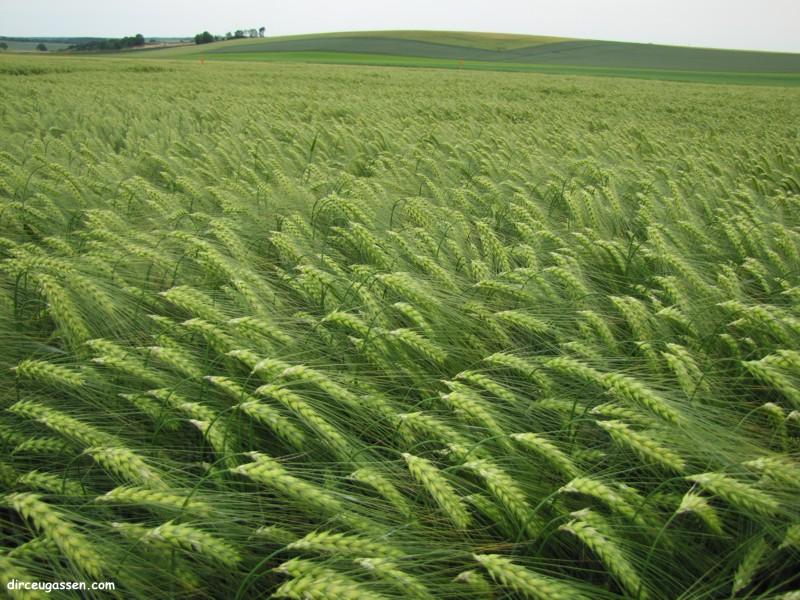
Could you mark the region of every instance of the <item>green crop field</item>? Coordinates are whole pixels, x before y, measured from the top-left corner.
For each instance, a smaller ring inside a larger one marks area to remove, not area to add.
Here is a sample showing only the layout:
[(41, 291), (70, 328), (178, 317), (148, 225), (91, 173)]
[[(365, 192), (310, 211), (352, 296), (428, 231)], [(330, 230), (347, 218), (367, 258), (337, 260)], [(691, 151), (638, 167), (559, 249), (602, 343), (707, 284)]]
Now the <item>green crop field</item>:
[(758, 83), (767, 84), (800, 83), (800, 54), (723, 50), (587, 40), (493, 34), (442, 32), (359, 32), (234, 40), (198, 46), (190, 45), (147, 52), (140, 56), (151, 58), (183, 58), (216, 60), (279, 61), (471, 69), (571, 74), (575, 73), (684, 81), (703, 81), (711, 83)]
[(79, 597), (19, 588), (20, 582), (111, 582), (115, 592), (84, 591), (83, 598), (178, 599), (692, 599), (798, 600), (800, 581), (800, 90), (787, 86), (737, 86), (523, 73), (227, 61), (151, 60), (0, 55), (0, 583), (13, 599)]
[[(692, 71), (680, 71), (660, 69), (577, 66), (569, 65), (527, 64), (480, 61), (459, 61), (448, 59), (355, 53), (291, 52), (245, 52), (239, 53), (228, 52), (212, 56), (214, 61), (257, 62), (296, 62), (314, 64), (406, 67), (411, 68), (493, 71), (605, 77), (613, 77), (705, 83), (716, 83), (742, 85), (800, 86), (800, 74), (755, 72), (747, 73)], [(205, 61), (205, 57), (200, 55), (190, 57)]]

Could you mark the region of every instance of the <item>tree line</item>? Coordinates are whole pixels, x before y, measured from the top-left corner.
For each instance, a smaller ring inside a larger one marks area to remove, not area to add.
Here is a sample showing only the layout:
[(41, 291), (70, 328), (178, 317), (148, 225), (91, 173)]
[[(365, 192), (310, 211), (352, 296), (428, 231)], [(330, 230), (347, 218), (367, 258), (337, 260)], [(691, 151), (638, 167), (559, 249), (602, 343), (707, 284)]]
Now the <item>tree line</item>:
[(122, 49), (145, 46), (145, 39), (142, 34), (138, 33), (133, 36), (128, 36), (121, 38), (112, 38), (97, 40), (92, 40), (70, 45), (66, 50), (83, 51), (122, 50)]
[(219, 41), (248, 38), (264, 37), (266, 29), (263, 25), (259, 29), (253, 28), (246, 30), (237, 30), (233, 32), (227, 32), (224, 36), (218, 35), (214, 35), (207, 31), (205, 31), (194, 36), (194, 40), (196, 44), (204, 44)]

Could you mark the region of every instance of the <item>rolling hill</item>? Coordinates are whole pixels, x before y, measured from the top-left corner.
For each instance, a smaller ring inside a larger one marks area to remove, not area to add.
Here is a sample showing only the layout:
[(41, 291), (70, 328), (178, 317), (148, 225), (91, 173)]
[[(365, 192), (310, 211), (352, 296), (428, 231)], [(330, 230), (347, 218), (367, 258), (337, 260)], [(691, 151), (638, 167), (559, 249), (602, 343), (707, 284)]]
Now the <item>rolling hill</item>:
[[(193, 45), (169, 49), (171, 55), (182, 55), (206, 49), (213, 52), (225, 49), (232, 51), (261, 51), (272, 52), (282, 45), (312, 45), (317, 42), (328, 45), (338, 51), (345, 52), (354, 47), (352, 40), (356, 39), (367, 45), (378, 40), (384, 40), (443, 46), (501, 52), (540, 45), (571, 41), (571, 38), (547, 36), (482, 32), (434, 31), (416, 30), (391, 30), (380, 31), (334, 32), (260, 38), (253, 39), (249, 38), (229, 40), (206, 45), (202, 48)], [(362, 46), (359, 51), (366, 51), (368, 47)]]
[(211, 60), (262, 61), (295, 61), (321, 63), (433, 67), (627, 76), (677, 80), (793, 84), (800, 82), (800, 54), (684, 47), (650, 44), (489, 33), (416, 31), (380, 31), (376, 32), (350, 32), (224, 41), (200, 46), (189, 46), (147, 51), (150, 58), (203, 58)]
[(5, 39), (0, 38), (0, 42), (4, 42), (8, 46), (8, 50), (12, 52), (36, 52), (39, 43), (45, 43), (49, 51), (61, 50), (66, 49), (69, 45), (69, 43), (63, 42), (54, 42), (43, 40), (27, 40)]
[(223, 54), (258, 53), (342, 53), (526, 64), (556, 64), (560, 65), (714, 71), (791, 73), (800, 72), (800, 54), (727, 50), (602, 41), (520, 36), (511, 43), (502, 44), (504, 37), (492, 38), (490, 34), (455, 34), (431, 32), (397, 32), (369, 32), (362, 33), (294, 37), (270, 39), (250, 39), (215, 43), (204, 46), (191, 46), (162, 51), (166, 55), (193, 55), (202, 54), (208, 57)]

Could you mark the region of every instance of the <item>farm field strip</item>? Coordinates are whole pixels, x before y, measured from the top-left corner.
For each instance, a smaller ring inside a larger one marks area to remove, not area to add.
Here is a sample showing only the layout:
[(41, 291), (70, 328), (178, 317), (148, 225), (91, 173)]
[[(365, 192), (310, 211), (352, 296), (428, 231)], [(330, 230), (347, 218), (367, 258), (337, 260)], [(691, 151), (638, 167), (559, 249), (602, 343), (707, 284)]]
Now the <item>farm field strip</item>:
[(295, 62), (315, 64), (418, 68), (427, 69), (450, 69), (547, 74), (565, 76), (611, 77), (714, 84), (778, 86), (800, 86), (800, 74), (791, 73), (678, 71), (659, 69), (645, 69), (560, 65), (511, 63), (482, 61), (472, 61), (406, 56), (335, 52), (282, 52), (229, 52), (216, 54), (184, 56), (184, 59), (219, 61), (254, 62)]

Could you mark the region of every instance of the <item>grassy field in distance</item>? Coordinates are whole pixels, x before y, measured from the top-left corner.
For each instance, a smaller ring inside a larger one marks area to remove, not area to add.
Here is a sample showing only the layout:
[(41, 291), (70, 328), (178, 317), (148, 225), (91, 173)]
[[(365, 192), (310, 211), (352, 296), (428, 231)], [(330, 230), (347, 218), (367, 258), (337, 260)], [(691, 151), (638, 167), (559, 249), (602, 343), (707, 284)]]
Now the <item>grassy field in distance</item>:
[(794, 54), (663, 46), (658, 45), (464, 32), (356, 32), (237, 40), (151, 51), (141, 55), (148, 58), (189, 58), (211, 60), (287, 61), (416, 67), (448, 68), (572, 74), (583, 73), (591, 75), (706, 82), (776, 85), (797, 85), (800, 80), (800, 54)]
[[(605, 77), (616, 77), (684, 82), (754, 85), (800, 86), (800, 73), (767, 73), (683, 71), (661, 69), (625, 68), (565, 65), (508, 63), (504, 62), (466, 61), (451, 59), (340, 52), (225, 52), (207, 57), (213, 61), (274, 62), (298, 62), (314, 64), (381, 66), (490, 71)], [(205, 59), (206, 55), (201, 54), (183, 58)]]
[[(793, 86), (800, 84), (800, 55), (794, 54), (664, 46), (511, 34), (433, 31), (362, 31), (232, 40), (202, 45), (170, 43), (168, 47), (153, 46), (109, 54), (134, 58), (283, 62), (298, 62), (428, 68), (507, 71), (553, 74), (602, 76), (729, 84)], [(9, 51), (34, 51), (35, 42), (10, 42)], [(66, 44), (48, 44), (50, 50), (64, 49)]]

